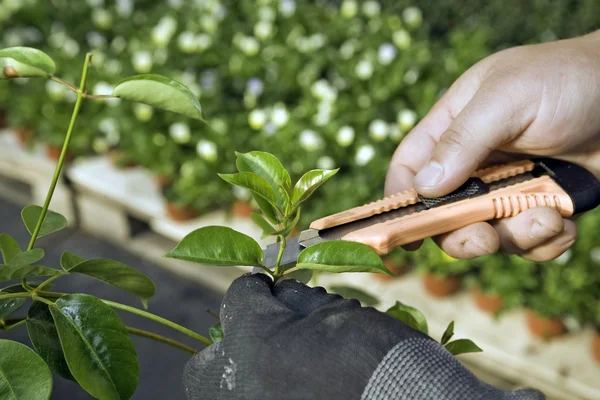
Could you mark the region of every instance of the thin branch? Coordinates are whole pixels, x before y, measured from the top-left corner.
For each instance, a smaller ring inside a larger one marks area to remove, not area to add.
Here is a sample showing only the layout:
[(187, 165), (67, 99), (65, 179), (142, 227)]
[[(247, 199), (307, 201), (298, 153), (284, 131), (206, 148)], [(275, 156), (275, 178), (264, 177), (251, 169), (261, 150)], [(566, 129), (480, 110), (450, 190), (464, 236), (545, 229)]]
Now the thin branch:
[(24, 319), (20, 319), (18, 322), (11, 324), (7, 324), (5, 320), (2, 327), (3, 332), (4, 331), (9, 331), (25, 324), (27, 320), (26, 318), (22, 318)]
[(147, 331), (140, 329), (127, 326), (127, 331), (131, 334), (148, 338), (157, 341), (164, 343), (177, 348), (191, 354), (196, 354), (197, 352), (195, 349), (175, 340)]
[(59, 83), (68, 88), (74, 92), (78, 92), (78, 88), (71, 84), (53, 75), (49, 78)]
[(91, 99), (116, 99), (117, 97), (110, 95), (96, 95), (85, 93), (82, 95), (86, 98)]

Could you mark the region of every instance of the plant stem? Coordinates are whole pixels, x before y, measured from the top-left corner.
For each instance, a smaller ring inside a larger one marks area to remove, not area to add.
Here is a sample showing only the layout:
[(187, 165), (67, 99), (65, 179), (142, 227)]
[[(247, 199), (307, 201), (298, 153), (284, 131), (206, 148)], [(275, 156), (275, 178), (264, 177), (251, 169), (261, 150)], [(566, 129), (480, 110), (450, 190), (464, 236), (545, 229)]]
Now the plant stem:
[(280, 235), (280, 247), (278, 255), (276, 260), (275, 269), (273, 275), (275, 276), (279, 276), (280, 274), (280, 265), (283, 254), (286, 247), (286, 237), (282, 235), (281, 237)]
[(211, 340), (201, 335), (194, 332), (189, 329), (163, 318), (148, 312), (129, 306), (120, 303), (114, 302), (107, 300), (101, 300), (107, 305), (120, 310), (132, 313), (159, 323), (169, 327), (184, 334), (201, 342), (208, 346), (214, 343)]
[(127, 326), (128, 333), (144, 337), (167, 344), (189, 353), (192, 354), (196, 354), (197, 352), (196, 350), (182, 343), (172, 339), (147, 331)]
[(274, 278), (276, 274), (268, 268), (262, 265), (258, 265), (257, 267), (261, 269)]
[(27, 250), (31, 250), (34, 246), (43, 223), (60, 175), (74, 128), (81, 106), (84, 96), (85, 87), (87, 80), (88, 68), (92, 57), (91, 53), (87, 53), (85, 58), (80, 85), (79, 89), (76, 90), (77, 96), (71, 119), (66, 135), (58, 162), (54, 172), (54, 175), (39, 217), (28, 247)]
[(44, 281), (35, 288), (34, 291), (38, 292), (50, 283), (59, 278), (63, 276), (63, 274), (59, 274), (51, 277)]
[(34, 301), (38, 301), (44, 303), (49, 306), (54, 307), (55, 307), (55, 304), (48, 300), (44, 298), (34, 294), (32, 297), (32, 298)]
[(31, 297), (31, 293), (27, 292), (22, 292), (20, 293), (14, 293), (0, 294), (0, 300), (16, 298), (29, 298)]
[(5, 323), (3, 323), (2, 331), (9, 331), (25, 324), (27, 320), (28, 319), (24, 318), (19, 321), (13, 324), (8, 325)]
[(49, 78), (59, 83), (73, 91), (77, 93), (77, 87), (53, 75)]
[(85, 93), (82, 95), (86, 98), (91, 99), (113, 99), (118, 98), (111, 95), (96, 95)]

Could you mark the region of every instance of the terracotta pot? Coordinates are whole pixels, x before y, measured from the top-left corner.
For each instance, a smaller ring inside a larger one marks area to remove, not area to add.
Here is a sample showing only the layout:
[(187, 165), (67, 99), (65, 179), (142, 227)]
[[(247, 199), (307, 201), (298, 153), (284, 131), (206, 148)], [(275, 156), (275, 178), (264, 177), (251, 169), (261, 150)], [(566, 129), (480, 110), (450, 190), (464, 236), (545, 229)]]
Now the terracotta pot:
[(563, 321), (557, 318), (553, 319), (540, 316), (531, 311), (527, 311), (527, 325), (529, 330), (534, 336), (546, 339), (559, 336), (566, 332), (566, 327)]
[(178, 206), (174, 204), (170, 203), (166, 203), (166, 207), (169, 218), (175, 221), (185, 221), (193, 219), (198, 217), (198, 213), (192, 208), (188, 206)]
[(232, 208), (232, 213), (236, 216), (243, 218), (250, 218), (251, 214), (254, 210), (254, 208), (248, 202), (238, 200), (233, 203)]
[(459, 291), (462, 281), (462, 277), (458, 276), (440, 276), (428, 273), (424, 277), (424, 287), (428, 293), (435, 297), (443, 297), (448, 296), (455, 293)]
[(170, 184), (172, 180), (169, 176), (165, 175), (157, 175), (156, 174), (155, 179), (158, 185), (161, 189), (164, 188)]
[(125, 169), (132, 168), (137, 166), (136, 162), (132, 160), (127, 161), (125, 164), (121, 164), (120, 160), (121, 154), (121, 152), (117, 150), (111, 150), (108, 152), (108, 156), (113, 166), (118, 169)]
[[(46, 154), (48, 158), (56, 162), (58, 162), (62, 150), (61, 146), (57, 146), (52, 144), (46, 144)], [(67, 149), (67, 152), (65, 156), (65, 162), (69, 162), (73, 160), (73, 155)]]
[(474, 288), (471, 293), (474, 301), (477, 307), (481, 310), (489, 313), (494, 314), (498, 312), (502, 309), (503, 305), (503, 301), (501, 296), (492, 294), (483, 294), (480, 288)]
[(392, 276), (385, 274), (376, 274), (374, 275), (376, 279), (384, 280), (385, 281), (394, 279), (398, 276), (403, 274), (406, 269), (404, 264), (399, 264), (395, 262), (391, 259), (387, 257), (383, 257), (383, 262), (390, 272), (394, 275)]
[(593, 355), (596, 360), (600, 362), (600, 328), (597, 328), (593, 337), (592, 344), (592, 349)]
[(25, 128), (17, 128), (15, 131), (18, 141), (24, 146), (28, 145), (28, 144), (31, 140), (31, 134), (29, 129)]

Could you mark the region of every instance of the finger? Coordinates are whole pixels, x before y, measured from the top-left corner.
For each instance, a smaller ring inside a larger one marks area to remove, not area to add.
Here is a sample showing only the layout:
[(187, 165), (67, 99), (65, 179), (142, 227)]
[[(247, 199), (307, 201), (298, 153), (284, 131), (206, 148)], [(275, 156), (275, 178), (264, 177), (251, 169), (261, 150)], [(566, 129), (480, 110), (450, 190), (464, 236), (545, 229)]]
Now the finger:
[(236, 279), (231, 285), (227, 291), (222, 302), (220, 312), (220, 319), (224, 333), (227, 334), (231, 331), (239, 327), (243, 330), (251, 326), (255, 326), (264, 323), (266, 326), (279, 317), (286, 315), (291, 315), (291, 311), (274, 297), (272, 293), (272, 289), (273, 285), (272, 280), (268, 275), (260, 274), (248, 274)]
[(221, 386), (221, 383), (225, 369), (226, 363), (223, 350), (223, 343), (219, 342), (205, 349), (192, 357), (185, 367), (183, 377), (183, 382), (188, 400), (197, 400), (209, 398), (211, 393), (215, 395), (214, 391)]
[(274, 296), (283, 304), (287, 306), (292, 311), (301, 316), (307, 316), (317, 309), (327, 305), (339, 302), (344, 301), (343, 297), (336, 294), (328, 294), (324, 288), (320, 287), (312, 288), (298, 281), (291, 279), (279, 281), (275, 286), (273, 292)]
[(415, 177), (415, 187), (422, 195), (430, 197), (439, 197), (454, 190), (464, 183), (493, 150), (512, 140), (526, 128), (536, 115), (527, 99), (526, 91), (515, 89), (511, 81), (504, 78), (485, 82), (471, 100), (456, 116), (440, 138), (427, 165), (421, 169)]
[(533, 248), (528, 251), (521, 254), (522, 257), (537, 262), (543, 262), (552, 260), (558, 257), (571, 247), (575, 243), (577, 236), (577, 231), (575, 223), (573, 221), (564, 219), (564, 229), (560, 234), (552, 238), (541, 245)]
[(497, 232), (489, 223), (482, 222), (470, 225), (447, 234), (441, 235), (434, 239), (446, 254), (452, 257), (462, 259), (471, 259), (476, 257), (494, 254), (499, 250), (499, 238)]
[(525, 211), (515, 217), (498, 220), (492, 223), (500, 238), (500, 246), (503, 251), (508, 253), (519, 254), (544, 243), (549, 239), (560, 234), (564, 228), (563, 218), (557, 210), (547, 207), (537, 207)]

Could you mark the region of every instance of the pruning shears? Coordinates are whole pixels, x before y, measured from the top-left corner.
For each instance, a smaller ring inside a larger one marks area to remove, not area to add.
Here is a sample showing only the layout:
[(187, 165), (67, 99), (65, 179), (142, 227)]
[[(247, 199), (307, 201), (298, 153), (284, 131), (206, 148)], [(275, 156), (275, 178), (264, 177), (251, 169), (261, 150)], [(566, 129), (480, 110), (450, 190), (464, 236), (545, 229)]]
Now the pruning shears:
[[(427, 198), (420, 195), (413, 189), (401, 192), (374, 202), (316, 220), (310, 224), (309, 228), (287, 242), (280, 264), (288, 269), (294, 265), (301, 251), (309, 246), (326, 241), (337, 240), (359, 242), (369, 246), (380, 255), (385, 255), (397, 247), (430, 237), (453, 231), (474, 223), (515, 216), (528, 209), (536, 207), (553, 207), (564, 217), (571, 217), (593, 209), (600, 205), (600, 183), (593, 174), (581, 166), (565, 161), (548, 158), (536, 158), (490, 167), (476, 171), (460, 188), (445, 196), (437, 198)], [(268, 245), (264, 253), (263, 265), (273, 269), (280, 249), (280, 242)]]

